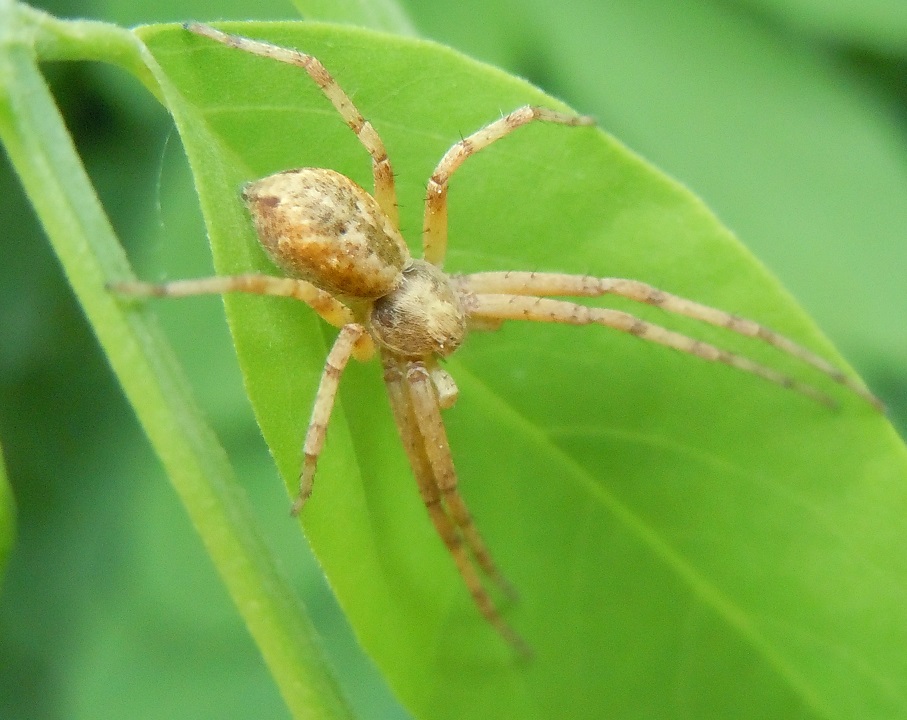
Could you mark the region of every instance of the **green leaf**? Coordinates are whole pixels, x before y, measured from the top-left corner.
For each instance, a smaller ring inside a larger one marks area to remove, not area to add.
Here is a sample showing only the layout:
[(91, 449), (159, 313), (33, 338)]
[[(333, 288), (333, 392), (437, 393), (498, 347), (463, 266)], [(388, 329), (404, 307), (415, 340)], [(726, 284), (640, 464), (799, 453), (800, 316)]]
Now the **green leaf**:
[[(907, 334), (902, 331), (907, 285), (891, 267), (907, 267), (907, 178), (903, 129), (891, 105), (872, 83), (860, 83), (843, 59), (747, 13), (718, 2), (676, 2), (670, 0), (552, 3), (545, 0), (464, 0), (431, 8), (413, 0), (409, 5), (418, 25), (434, 37), (552, 84), (585, 111), (607, 121), (609, 128), (637, 151), (690, 186), (776, 272), (853, 363), (876, 382), (901, 383), (907, 363)], [(472, 33), (468, 19), (479, 11), (497, 20)]]
[(416, 35), (415, 29), (405, 12), (395, 0), (294, 0), (294, 4), (304, 19), (338, 23), (345, 23), (399, 34)]
[[(479, 616), (426, 516), (399, 444), (375, 362), (348, 369), (304, 522), (306, 532), (358, 636), (406, 705), (420, 718), (664, 717), (668, 716), (907, 717), (907, 610), (903, 601), (907, 453), (886, 420), (860, 400), (831, 387), (842, 408), (834, 412), (764, 381), (599, 328), (512, 324), (495, 333), (474, 334), (448, 364), (462, 391), (458, 405), (445, 415), (464, 493), (494, 554), (522, 595), (505, 613), (536, 649), (535, 661), (521, 663)], [(449, 272), (520, 269), (628, 276), (764, 322), (844, 366), (843, 360), (783, 289), (698, 200), (599, 130), (532, 125), (469, 161), (452, 181)], [(218, 272), (274, 271), (259, 248), (237, 193), (242, 183), (293, 166), (331, 167), (369, 187), (368, 156), (311, 81), (299, 69), (245, 55), (169, 26), (139, 30), (169, 80), (163, 86), (194, 170)], [(343, 27), (312, 24), (231, 24), (226, 29), (304, 49), (321, 59), (384, 138), (397, 175), (404, 231), (416, 252), (425, 180), (444, 151), (460, 137), (525, 102), (560, 105), (528, 84), (436, 45)], [(296, 483), (304, 428), (333, 331), (292, 300), (230, 296), (226, 309), (255, 413), (291, 493)], [(747, 354), (827, 388), (829, 383), (758, 344), (671, 318), (658, 318), (671, 326)]]
[[(573, 93), (594, 108), (607, 108), (608, 116), (650, 156), (694, 186), (796, 292), (851, 358), (868, 372), (880, 367), (894, 375), (907, 363), (907, 335), (897, 331), (907, 299), (907, 287), (890, 268), (907, 263), (903, 229), (907, 223), (907, 175), (904, 171), (904, 138), (887, 106), (826, 58), (745, 16), (708, 3), (677, 4), (664, 0), (644, 4), (623, 2), (619, 10), (593, 3), (575, 12), (545, 40), (562, 64)], [(549, 4), (535, 3), (536, 21), (551, 27), (555, 18)], [(595, 33), (575, 34), (576, 28), (608, 27), (613, 40), (603, 45)]]
[(907, 43), (907, 12), (902, 0), (737, 0), (741, 4), (748, 5), (758, 11), (771, 14), (816, 33), (829, 36), (840, 41), (876, 47), (885, 52), (902, 53)]
[[(173, 356), (153, 318), (142, 307), (129, 307), (105, 287), (105, 282), (130, 276), (127, 259), (99, 202), (36, 63), (34, 22), (43, 21), (8, 0), (0, 0), (0, 138), (92, 327), (202, 540), (257, 644), (294, 717), (334, 719), (349, 717), (349, 712), (332, 679), (304, 607), (280, 575), (252, 517), (245, 495), (232, 473), (225, 453), (203, 420)], [(101, 35), (120, 34), (119, 50), (132, 46), (132, 61), (147, 59), (143, 47), (128, 30), (76, 23), (79, 30), (59, 39), (69, 56), (79, 56), (78, 44), (89, 46)]]

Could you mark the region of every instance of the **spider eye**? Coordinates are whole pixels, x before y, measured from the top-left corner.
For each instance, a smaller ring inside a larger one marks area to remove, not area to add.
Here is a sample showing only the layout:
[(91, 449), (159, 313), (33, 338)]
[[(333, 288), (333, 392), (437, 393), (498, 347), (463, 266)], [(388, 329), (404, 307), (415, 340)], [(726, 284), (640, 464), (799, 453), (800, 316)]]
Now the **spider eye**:
[(358, 298), (377, 298), (391, 292), (399, 283), (402, 270), (410, 260), (409, 252), (399, 232), (381, 210), (374, 198), (349, 178), (329, 169), (303, 168), (281, 172), (248, 184), (242, 189), (242, 195), (251, 213), (260, 241), (274, 262), (289, 274), (304, 279), (329, 292)]

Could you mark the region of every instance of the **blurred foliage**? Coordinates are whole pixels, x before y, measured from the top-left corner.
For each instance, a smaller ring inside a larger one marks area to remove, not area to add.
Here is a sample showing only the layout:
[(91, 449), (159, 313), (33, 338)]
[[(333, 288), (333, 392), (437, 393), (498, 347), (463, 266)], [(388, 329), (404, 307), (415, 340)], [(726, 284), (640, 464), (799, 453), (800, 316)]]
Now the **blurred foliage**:
[[(576, 0), (565, 6), (535, 1), (488, 0), (441, 4), (411, 0), (407, 5), (421, 33), (520, 73), (590, 114), (636, 150), (693, 187), (785, 282), (885, 400), (902, 431), (907, 425), (907, 336), (904, 332), (907, 204), (906, 100), (907, 12), (899, 2), (702, 2), (685, 3)], [(0, 598), (0, 716), (44, 718), (113, 717), (287, 717), (278, 695), (117, 389), (8, 166), (0, 172), (0, 329), (0, 437), (19, 510), (19, 535)], [(211, 271), (191, 183), (166, 115), (133, 80), (110, 68), (67, 64), (48, 68), (55, 92), (104, 203), (143, 277), (183, 277)], [(323, 608), (323, 630), (361, 717), (403, 716), (350, 640), (316, 568), (285, 515), (285, 495), (247, 407), (218, 301), (211, 298), (158, 308), (215, 426), (227, 446), (262, 518), (311, 605)], [(127, 24), (188, 19), (294, 18), (288, 3), (185, 0), (144, 6), (122, 0), (42, 4), (62, 17), (83, 16)]]

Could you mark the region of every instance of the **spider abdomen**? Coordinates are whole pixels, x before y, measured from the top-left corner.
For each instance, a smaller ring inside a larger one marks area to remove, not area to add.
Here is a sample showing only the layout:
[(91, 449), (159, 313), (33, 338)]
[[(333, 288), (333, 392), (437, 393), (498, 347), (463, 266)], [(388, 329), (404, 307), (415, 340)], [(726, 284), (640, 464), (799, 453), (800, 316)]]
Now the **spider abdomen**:
[(410, 260), (409, 252), (401, 235), (371, 195), (344, 175), (328, 169), (300, 168), (275, 174), (244, 186), (243, 196), (253, 218), (260, 241), (274, 262), (289, 274), (306, 280), (331, 293), (361, 298), (376, 298), (390, 293), (399, 283), (402, 270)]
[(374, 302), (369, 318), (369, 326), (373, 336), (380, 344), (401, 356), (411, 358), (424, 358), (430, 356), (447, 356), (459, 347), (466, 333), (466, 312), (458, 294), (451, 285), (447, 277), (440, 269), (422, 260), (412, 260), (411, 265), (404, 270), (398, 287), (392, 292)]

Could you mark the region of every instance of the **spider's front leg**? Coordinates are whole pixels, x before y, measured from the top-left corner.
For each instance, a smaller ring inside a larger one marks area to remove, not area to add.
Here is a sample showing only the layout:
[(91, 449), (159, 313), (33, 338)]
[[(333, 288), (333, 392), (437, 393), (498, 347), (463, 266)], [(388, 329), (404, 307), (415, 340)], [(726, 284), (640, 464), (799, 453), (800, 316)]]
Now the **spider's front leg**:
[[(644, 340), (665, 346), (710, 362), (724, 364), (799, 393), (831, 408), (837, 407), (838, 403), (826, 393), (809, 384), (745, 357), (641, 319), (629, 313), (612, 309), (585, 306), (570, 302), (526, 295), (479, 293), (468, 296), (469, 316), (482, 322), (499, 322), (507, 320), (518, 320), (579, 325), (597, 324), (639, 337)], [(872, 395), (865, 391), (862, 396), (874, 399)]]
[(407, 364), (406, 379), (413, 414), (420, 432), (423, 437), (427, 456), (439, 491), (447, 509), (464, 535), (469, 548), (479, 565), (494, 582), (510, 597), (515, 598), (516, 592), (495, 564), (458, 489), (458, 481), (440, 410), (440, 404), (437, 389), (426, 364), (422, 362), (411, 362)]
[(291, 515), (298, 515), (311, 494), (317, 463), (325, 441), (328, 423), (334, 406), (341, 376), (358, 345), (366, 344), (369, 348), (373, 347), (364, 327), (356, 322), (344, 326), (338, 335), (327, 357), (314, 404), (303, 447), (303, 462), (299, 477), (299, 490), (291, 509)]
[(511, 598), (516, 594), (495, 565), (457, 488), (457, 480), (440, 412), (439, 399), (429, 370), (422, 361), (406, 361), (385, 352), (383, 358), (385, 380), (394, 417), (423, 501), (436, 530), (444, 543), (481, 614), (520, 655), (528, 657), (532, 654), (530, 646), (503, 618), (485, 588), (469, 556), (470, 552), (477, 563)]
[[(476, 273), (457, 277), (454, 281), (459, 291), (475, 295), (513, 296), (570, 296), (593, 297), (613, 295), (656, 307), (668, 313), (685, 316), (766, 343), (814, 368), (884, 412), (884, 406), (869, 390), (847, 374), (824, 359), (790, 339), (752, 320), (672, 294), (648, 284), (632, 279), (556, 273), (507, 271)], [(695, 347), (697, 341), (672, 333), (673, 337), (666, 337), (656, 325), (651, 334), (670, 340), (666, 342), (655, 337), (641, 336), (702, 357)], [(790, 384), (782, 377), (768, 376), (754, 368), (754, 364), (744, 360), (745, 367), (741, 367), (732, 354), (725, 354), (727, 359), (721, 359), (710, 350), (705, 350), (708, 359), (716, 359), (783, 385)], [(565, 321), (556, 319), (558, 314), (565, 315), (563, 302), (556, 309), (537, 307), (524, 319), (540, 319), (538, 315), (547, 313), (552, 321)], [(526, 299), (513, 301), (515, 305), (526, 306)], [(493, 319), (483, 314), (477, 317), (487, 320)], [(495, 319), (510, 319), (495, 316)]]
[(363, 326), (354, 322), (352, 311), (328, 293), (301, 279), (250, 274), (237, 276), (218, 276), (206, 278), (174, 281), (158, 284), (136, 281), (127, 281), (109, 284), (109, 290), (123, 296), (144, 297), (187, 297), (206, 294), (243, 293), (293, 298), (305, 302), (327, 321), (341, 329), (327, 357), (306, 434), (303, 451), (304, 457), (299, 477), (299, 491), (292, 506), (291, 513), (297, 515), (310, 495), (318, 458), (325, 442), (327, 426), (335, 401), (341, 376), (351, 356), (363, 361), (372, 357), (375, 349), (371, 339)]

